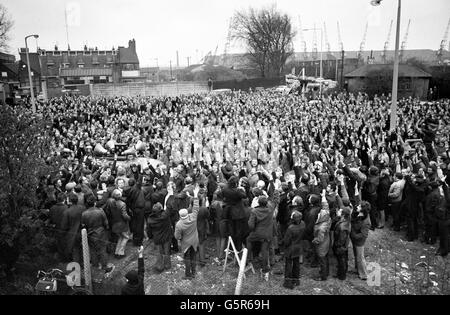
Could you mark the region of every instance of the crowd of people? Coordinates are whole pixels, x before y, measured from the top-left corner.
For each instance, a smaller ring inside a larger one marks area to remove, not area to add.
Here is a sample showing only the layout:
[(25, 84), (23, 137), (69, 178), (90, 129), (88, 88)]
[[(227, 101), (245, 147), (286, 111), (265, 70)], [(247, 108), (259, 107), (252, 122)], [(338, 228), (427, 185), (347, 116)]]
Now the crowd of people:
[[(337, 261), (337, 277), (345, 281), (348, 271), (349, 248), (353, 250), (354, 262), (359, 278), (367, 279), (364, 246), (371, 230), (389, 228), (397, 232), (405, 231), (407, 240), (439, 245), (438, 255), (447, 256), (449, 249), (450, 208), (449, 178), (450, 164), (450, 100), (423, 102), (412, 98), (400, 100), (397, 128), (389, 128), (389, 97), (382, 96), (371, 99), (366, 95), (340, 94), (309, 102), (297, 95), (284, 95), (267, 91), (182, 96), (174, 98), (132, 97), (100, 98), (69, 96), (52, 99), (38, 107), (38, 111), (52, 122), (54, 157), (62, 157), (61, 171), (42, 179), (38, 189), (42, 208), (50, 208), (49, 219), (55, 230), (59, 257), (65, 261), (80, 261), (81, 228), (87, 229), (93, 263), (110, 272), (109, 254), (120, 258), (125, 256), (128, 240), (138, 247), (151, 240), (156, 247), (158, 259), (154, 267), (155, 273), (171, 269), (171, 253), (180, 252), (184, 255), (186, 279), (195, 278), (197, 265), (204, 266), (211, 262), (205, 250), (207, 239), (215, 239), (216, 259), (224, 259), (225, 248), (230, 235), (238, 252), (245, 246), (249, 251), (248, 263), (259, 267), (266, 281), (278, 254), (285, 258), (285, 287), (292, 288), (300, 284), (300, 263), (318, 267), (317, 281), (328, 280), (331, 256)], [(120, 143), (134, 149), (131, 154), (159, 160), (157, 166), (137, 164), (119, 165), (113, 146)]]

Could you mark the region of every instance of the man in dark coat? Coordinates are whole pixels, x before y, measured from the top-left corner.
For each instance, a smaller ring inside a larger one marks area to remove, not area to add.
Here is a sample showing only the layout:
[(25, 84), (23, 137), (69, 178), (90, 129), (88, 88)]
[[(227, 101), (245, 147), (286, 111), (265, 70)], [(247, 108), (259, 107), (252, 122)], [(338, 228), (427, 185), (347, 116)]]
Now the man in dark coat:
[(159, 202), (153, 206), (152, 212), (149, 217), (147, 223), (147, 234), (149, 238), (153, 238), (153, 241), (156, 246), (158, 250), (158, 254), (157, 261), (155, 265), (154, 269), (157, 273), (161, 273), (165, 270), (170, 270), (171, 266), (170, 253), (170, 246), (172, 239), (174, 231), (171, 224), (170, 215), (169, 211), (163, 209), (163, 207)]
[(127, 195), (127, 205), (130, 211), (131, 215), (130, 229), (133, 234), (133, 242), (135, 246), (141, 246), (144, 238), (145, 212), (145, 197), (140, 184), (136, 184), (136, 182), (132, 177), (129, 181), (130, 190)]
[(377, 201), (378, 195), (377, 195), (379, 183), (379, 179), (378, 168), (372, 165), (369, 170), (369, 174), (366, 181), (364, 182), (362, 192), (362, 199), (369, 202), (371, 206), (370, 219), (372, 224), (371, 229), (374, 230), (378, 227), (378, 218)]
[(437, 253), (443, 257), (447, 256), (450, 249), (449, 240), (450, 218), (450, 190), (446, 182), (441, 180), (442, 191), (445, 198), (445, 202), (443, 207), (437, 208), (436, 215), (438, 219), (439, 239), (439, 248)]
[(50, 208), (49, 215), (49, 220), (53, 227), (53, 235), (55, 235), (55, 239), (57, 248), (58, 255), (62, 261), (66, 261), (67, 258), (65, 254), (66, 253), (65, 235), (63, 227), (63, 220), (64, 214), (68, 208), (65, 203), (66, 197), (64, 193), (59, 193), (56, 199), (57, 203)]
[(206, 206), (207, 195), (205, 190), (200, 190), (198, 195), (199, 203), (199, 210), (197, 218), (197, 226), (199, 241), (199, 265), (203, 267), (206, 265), (205, 248), (205, 242), (208, 236), (208, 223), (210, 216), (209, 210)]
[(250, 217), (248, 221), (248, 225), (250, 229), (250, 233), (247, 239), (247, 246), (249, 254), (249, 262), (252, 263), (254, 257), (257, 257), (260, 251), (262, 258), (262, 271), (265, 275), (265, 280), (268, 281), (268, 275), (270, 270), (269, 257), (269, 246), (273, 240), (274, 232), (274, 213), (278, 200), (274, 202), (268, 200), (266, 196), (263, 195), (258, 197), (257, 206), (251, 210)]
[(391, 184), (390, 175), (389, 177), (389, 172), (387, 169), (383, 169), (380, 174), (380, 179), (377, 194), (378, 198), (378, 202), (377, 207), (378, 205), (378, 211), (380, 215), (378, 227), (380, 229), (384, 228), (386, 216), (386, 211), (388, 210), (389, 206), (388, 207), (389, 199), (389, 191)]
[(78, 205), (78, 196), (74, 194), (70, 194), (69, 199), (71, 206), (64, 213), (62, 221), (62, 228), (65, 232), (65, 249), (66, 257), (71, 261), (81, 263), (81, 221), (82, 213), (86, 210), (84, 206)]
[(422, 175), (417, 175), (417, 177), (413, 179), (409, 176), (406, 177), (405, 192), (405, 198), (403, 206), (406, 211), (407, 225), (407, 240), (411, 242), (415, 240), (419, 237), (419, 219), (421, 215), (422, 207), (425, 200), (425, 192), (427, 185)]
[(126, 285), (121, 289), (121, 295), (145, 295), (144, 285), (144, 281), (145, 271), (143, 253), (144, 249), (141, 245), (138, 251), (138, 271), (132, 270), (127, 273), (125, 277), (127, 281)]
[(83, 212), (81, 220), (82, 228), (86, 228), (88, 237), (88, 241), (93, 264), (95, 265), (99, 262), (106, 273), (110, 273), (114, 266), (108, 266), (106, 250), (106, 230), (109, 225), (105, 212), (103, 210), (96, 207), (96, 201), (94, 195), (88, 195), (85, 204), (88, 209)]
[(294, 211), (292, 214), (292, 224), (288, 228), (285, 234), (283, 241), (285, 250), (284, 254), (285, 258), (285, 277), (283, 286), (287, 288), (292, 289), (296, 286), (300, 285), (300, 256), (302, 256), (303, 248), (303, 239), (305, 228), (305, 224), (302, 220), (302, 214), (298, 211)]
[(289, 227), (291, 212), (290, 214), (290, 209), (288, 203), (288, 196), (289, 188), (287, 183), (282, 183), (282, 192), (280, 195), (280, 201), (278, 209), (277, 218), (277, 220), (280, 225), (280, 229), (281, 239), (283, 239), (287, 229)]
[(231, 220), (231, 235), (237, 251), (241, 251), (242, 247), (243, 239), (243, 232), (247, 223), (243, 200), (247, 198), (247, 196), (244, 189), (240, 189), (237, 187), (238, 183), (238, 178), (235, 176), (231, 176), (228, 182), (228, 186), (222, 192), (224, 204), (224, 210)]
[[(314, 226), (317, 220), (319, 213), (321, 210), (320, 197), (317, 195), (311, 195), (309, 198), (310, 209), (305, 211), (305, 232), (304, 239), (308, 241), (310, 245), (314, 237)], [(308, 255), (311, 260), (311, 267), (317, 266), (317, 256), (314, 250), (308, 252)], [(312, 246), (309, 247), (312, 248)]]
[(341, 280), (345, 280), (348, 268), (348, 249), (350, 237), (351, 225), (350, 221), (351, 209), (348, 207), (344, 207), (343, 209), (339, 209), (334, 224), (332, 225), (332, 229), (334, 234), (333, 251), (336, 257), (338, 263), (337, 270), (337, 278)]
[(433, 245), (436, 243), (438, 232), (438, 219), (436, 215), (439, 211), (445, 207), (445, 197), (440, 193), (439, 184), (436, 180), (430, 183), (431, 190), (428, 194), (425, 199), (424, 219), (425, 227), (425, 243)]

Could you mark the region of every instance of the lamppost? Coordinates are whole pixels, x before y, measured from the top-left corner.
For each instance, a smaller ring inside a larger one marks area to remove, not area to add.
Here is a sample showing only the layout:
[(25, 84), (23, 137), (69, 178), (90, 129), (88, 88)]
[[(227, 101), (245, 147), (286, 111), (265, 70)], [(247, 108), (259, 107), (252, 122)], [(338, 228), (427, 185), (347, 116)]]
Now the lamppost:
[(322, 88), (323, 70), (323, 32), (322, 28), (310, 28), (306, 29), (303, 29), (303, 31), (312, 31), (319, 30), (321, 34), (320, 54), (320, 79), (321, 77), (320, 86), (320, 96), (322, 99)]
[(30, 62), (29, 57), (29, 53), (28, 49), (27, 40), (28, 38), (33, 37), (37, 39), (40, 36), (36, 35), (30, 35), (25, 37), (26, 55), (27, 60), (27, 64), (29, 79), (30, 88), (32, 107), (33, 113), (36, 113), (35, 97), (34, 94), (32, 79)]
[[(397, 124), (397, 109), (398, 87), (399, 63), (399, 44), (401, 13), (401, 0), (398, 0), (397, 24), (396, 29), (396, 37), (395, 50), (394, 63), (393, 76), (392, 99), (391, 107), (390, 126), (390, 131), (395, 131)], [(377, 6), (381, 4), (382, 0), (373, 0), (370, 2), (373, 6)]]

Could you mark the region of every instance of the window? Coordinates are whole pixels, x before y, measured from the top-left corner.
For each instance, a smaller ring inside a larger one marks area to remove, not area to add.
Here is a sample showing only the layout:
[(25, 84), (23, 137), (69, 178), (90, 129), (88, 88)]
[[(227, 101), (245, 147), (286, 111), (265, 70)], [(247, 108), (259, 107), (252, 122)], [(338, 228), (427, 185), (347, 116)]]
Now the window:
[(399, 81), (399, 90), (408, 91), (410, 91), (412, 88), (412, 82), (411, 78), (401, 78)]
[(84, 64), (78, 64), (78, 68), (84, 68)]
[(41, 51), (40, 54), (42, 56), (46, 56), (46, 51)]
[(61, 52), (59, 51), (53, 51), (53, 56), (61, 56)]
[(92, 52), (90, 51), (84, 51), (84, 55), (87, 56), (93, 55), (92, 54)]
[(106, 51), (99, 51), (99, 55), (106, 55)]
[(71, 64), (67, 63), (63, 63), (62, 66), (62, 68), (69, 68), (69, 65)]
[(70, 56), (76, 56), (77, 54), (77, 52), (75, 51), (70, 51)]
[(7, 72), (2, 72), (2, 77), (7, 77), (7, 75), (8, 77)]

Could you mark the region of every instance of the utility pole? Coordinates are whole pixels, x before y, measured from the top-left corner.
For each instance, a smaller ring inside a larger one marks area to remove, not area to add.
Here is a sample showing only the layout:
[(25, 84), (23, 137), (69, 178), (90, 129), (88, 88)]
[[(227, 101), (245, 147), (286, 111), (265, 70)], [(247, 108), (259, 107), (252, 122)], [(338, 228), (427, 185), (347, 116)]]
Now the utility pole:
[(174, 80), (173, 79), (172, 68), (172, 62), (170, 59), (170, 81)]

